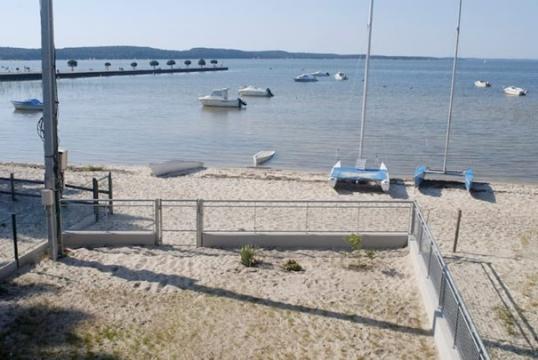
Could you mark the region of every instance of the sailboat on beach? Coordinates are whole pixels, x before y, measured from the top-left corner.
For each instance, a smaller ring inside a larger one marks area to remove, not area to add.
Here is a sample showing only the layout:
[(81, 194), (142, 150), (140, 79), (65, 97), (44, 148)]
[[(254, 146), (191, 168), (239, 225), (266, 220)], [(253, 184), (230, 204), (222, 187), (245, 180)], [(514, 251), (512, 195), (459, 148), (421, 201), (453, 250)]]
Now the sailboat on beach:
[(364, 86), (363, 93), (362, 110), (360, 136), (359, 149), (358, 158), (355, 167), (344, 167), (339, 159), (331, 170), (329, 177), (330, 184), (334, 189), (340, 183), (351, 183), (358, 184), (375, 182), (379, 184), (384, 192), (388, 192), (390, 188), (390, 179), (388, 169), (382, 161), (378, 168), (372, 167), (366, 168), (366, 159), (362, 158), (363, 153), (364, 133), (367, 111), (367, 100), (369, 72), (369, 64), (371, 48), (371, 44), (373, 17), (374, 0), (370, 0), (368, 28), (368, 39), (367, 52), (365, 58)]
[(443, 176), (463, 176), (467, 191), (471, 191), (475, 174), (471, 168), (463, 171), (451, 171), (447, 170), (447, 160), (449, 148), (450, 136), (452, 120), (453, 106), (458, 57), (460, 31), (462, 7), (462, 0), (459, 0), (459, 7), (456, 37), (455, 52), (453, 61), (451, 85), (448, 118), (445, 141), (445, 146), (443, 168), (439, 170), (432, 169), (424, 165), (420, 166), (416, 169), (414, 178), (415, 186), (418, 187), (422, 184), (428, 174)]

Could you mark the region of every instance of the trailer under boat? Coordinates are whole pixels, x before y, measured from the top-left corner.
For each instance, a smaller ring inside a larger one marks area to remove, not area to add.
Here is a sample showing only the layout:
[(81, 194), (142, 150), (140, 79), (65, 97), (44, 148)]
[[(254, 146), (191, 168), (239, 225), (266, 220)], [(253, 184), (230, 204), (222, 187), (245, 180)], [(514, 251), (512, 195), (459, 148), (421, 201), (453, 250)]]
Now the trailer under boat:
[(364, 184), (373, 183), (379, 184), (384, 193), (390, 191), (390, 178), (388, 170), (385, 164), (382, 162), (379, 168), (351, 167), (342, 166), (341, 161), (338, 161), (333, 167), (330, 173), (329, 178), (330, 185), (334, 188), (340, 183)]
[(474, 171), (470, 168), (463, 171), (447, 171), (430, 169), (425, 166), (421, 166), (416, 169), (414, 177), (414, 182), (416, 187), (420, 187), (426, 179), (426, 175), (431, 175), (440, 177), (444, 178), (441, 180), (446, 180), (447, 177), (454, 177), (463, 178), (466, 190), (469, 192), (472, 190), (474, 179)]

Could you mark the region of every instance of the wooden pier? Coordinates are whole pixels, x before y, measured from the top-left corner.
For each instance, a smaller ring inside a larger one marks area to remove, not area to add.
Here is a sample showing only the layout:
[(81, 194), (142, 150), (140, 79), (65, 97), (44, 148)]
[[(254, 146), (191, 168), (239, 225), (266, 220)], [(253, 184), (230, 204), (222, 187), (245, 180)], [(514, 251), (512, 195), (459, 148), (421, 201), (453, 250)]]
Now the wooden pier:
[[(229, 67), (198, 67), (188, 68), (166, 69), (155, 69), (133, 70), (121, 70), (99, 71), (77, 71), (57, 72), (57, 78), (61, 79), (64, 78), (68, 79), (97, 77), (120, 76), (145, 75), (153, 75), (179, 73), (207, 72), (220, 71), (227, 71)], [(0, 73), (0, 81), (26, 81), (41, 80), (43, 74), (36, 72), (18, 72), (16, 73)]]

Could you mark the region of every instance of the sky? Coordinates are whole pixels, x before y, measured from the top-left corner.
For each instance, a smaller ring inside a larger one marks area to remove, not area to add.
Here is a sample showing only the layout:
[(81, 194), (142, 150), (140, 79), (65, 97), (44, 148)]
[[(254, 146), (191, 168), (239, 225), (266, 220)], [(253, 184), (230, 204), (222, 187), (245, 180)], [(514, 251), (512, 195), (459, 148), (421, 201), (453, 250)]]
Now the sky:
[[(369, 0), (157, 0), (54, 0), (56, 47), (66, 47), (111, 45), (131, 45), (180, 50), (196, 47), (229, 48), (247, 50), (278, 50), (351, 54), (364, 53), (366, 46), (366, 28)], [(384, 55), (435, 56), (443, 57), (452, 56), (454, 45), (458, 0), (375, 0), (372, 54)], [(517, 58), (538, 59), (538, 0), (464, 0), (461, 33), (461, 56), (481, 58)], [(0, 46), (40, 48), (39, 0), (0, 0), (2, 5), (0, 16)]]

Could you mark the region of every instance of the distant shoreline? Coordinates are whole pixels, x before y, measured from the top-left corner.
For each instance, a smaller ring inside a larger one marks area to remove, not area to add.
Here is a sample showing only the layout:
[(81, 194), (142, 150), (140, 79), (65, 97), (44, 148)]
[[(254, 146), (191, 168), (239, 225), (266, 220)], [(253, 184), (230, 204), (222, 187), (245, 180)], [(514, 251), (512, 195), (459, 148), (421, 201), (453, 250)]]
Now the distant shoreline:
[[(231, 49), (199, 48), (195, 48), (188, 50), (166, 50), (147, 47), (117, 46), (104, 46), (100, 47), (87, 47), (65, 48), (57, 49), (55, 57), (59, 60), (77, 59), (75, 60), (105, 60), (136, 59), (140, 60), (149, 59), (197, 59), (201, 58), (210, 59), (359, 59), (364, 58), (363, 54), (306, 53), (307, 52), (290, 52), (279, 50), (257, 51), (247, 51)], [(37, 48), (32, 49), (9, 47), (0, 47), (0, 60), (41, 60), (41, 49)], [(423, 56), (396, 56), (374, 55), (373, 58), (403, 60), (426, 60), (443, 59), (443, 58)]]

